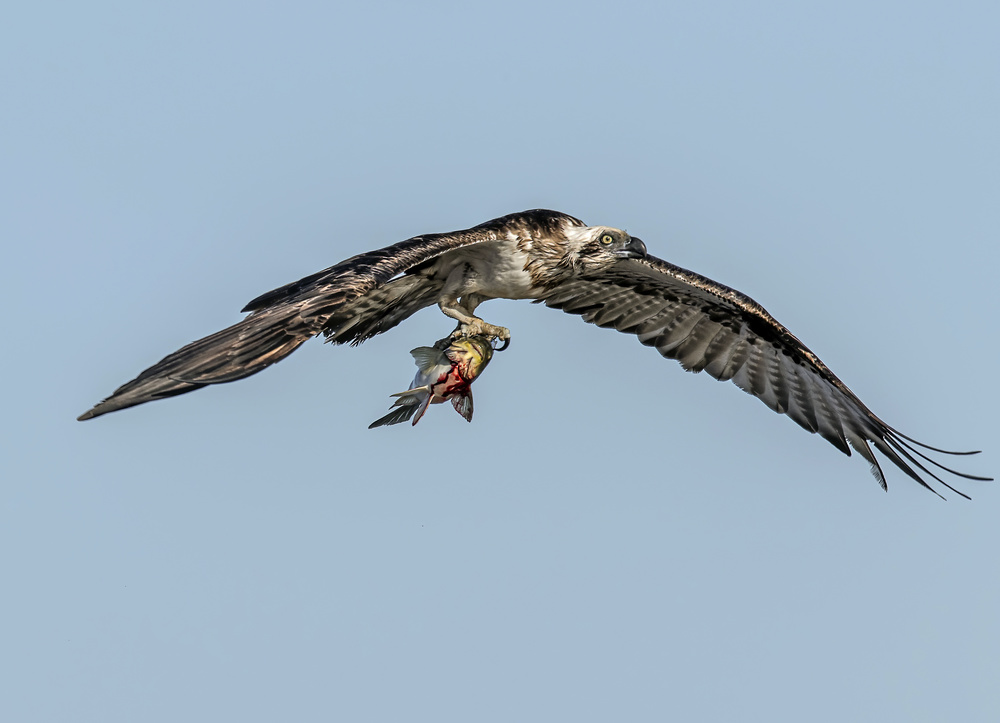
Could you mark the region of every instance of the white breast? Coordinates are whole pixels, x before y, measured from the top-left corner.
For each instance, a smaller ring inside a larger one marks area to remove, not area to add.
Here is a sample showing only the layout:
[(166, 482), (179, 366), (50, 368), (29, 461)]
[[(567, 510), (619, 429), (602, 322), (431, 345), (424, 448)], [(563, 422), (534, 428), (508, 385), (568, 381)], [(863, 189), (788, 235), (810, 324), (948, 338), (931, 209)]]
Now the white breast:
[(506, 238), (485, 242), (453, 251), (443, 255), (440, 262), (435, 265), (434, 277), (445, 279), (459, 266), (468, 267), (462, 294), (478, 294), (486, 298), (526, 299), (535, 297), (530, 275), (524, 269), (527, 259), (526, 255), (518, 249), (515, 240)]

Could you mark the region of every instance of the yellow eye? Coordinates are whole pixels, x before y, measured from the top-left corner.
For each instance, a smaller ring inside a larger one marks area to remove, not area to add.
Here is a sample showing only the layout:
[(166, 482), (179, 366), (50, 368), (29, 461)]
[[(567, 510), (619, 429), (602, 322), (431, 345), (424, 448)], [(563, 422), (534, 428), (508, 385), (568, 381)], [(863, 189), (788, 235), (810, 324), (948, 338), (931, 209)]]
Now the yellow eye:
[(610, 245), (613, 241), (613, 237), (609, 234), (604, 234), (601, 239), (601, 243), (605, 245)]

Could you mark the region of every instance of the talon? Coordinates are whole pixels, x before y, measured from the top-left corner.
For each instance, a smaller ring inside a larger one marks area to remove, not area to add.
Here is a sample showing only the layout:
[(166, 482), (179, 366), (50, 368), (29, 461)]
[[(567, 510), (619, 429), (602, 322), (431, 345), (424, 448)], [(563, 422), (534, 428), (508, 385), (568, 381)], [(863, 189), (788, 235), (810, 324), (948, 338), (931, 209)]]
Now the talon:
[[(509, 347), (510, 343), (510, 339), (509, 334), (506, 338), (496, 337), (492, 340), (494, 352), (499, 352), (503, 351)], [(502, 346), (496, 346), (496, 342), (498, 339), (502, 341)]]
[(479, 319), (475, 319), (469, 323), (460, 323), (450, 337), (452, 341), (477, 336), (484, 337), (490, 340), (491, 343), (499, 339), (504, 342), (502, 349), (504, 349), (509, 345), (510, 333), (506, 328), (489, 324)]

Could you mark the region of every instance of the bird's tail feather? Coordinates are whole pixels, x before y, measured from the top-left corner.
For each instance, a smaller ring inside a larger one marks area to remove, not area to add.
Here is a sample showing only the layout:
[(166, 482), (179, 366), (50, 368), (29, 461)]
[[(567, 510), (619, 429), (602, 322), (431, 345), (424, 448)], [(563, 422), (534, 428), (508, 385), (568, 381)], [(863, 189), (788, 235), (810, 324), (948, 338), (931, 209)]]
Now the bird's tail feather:
[(186, 393), (210, 384), (230, 382), (256, 373), (287, 356), (317, 332), (296, 322), (294, 309), (279, 307), (258, 312), (223, 330), (185, 346), (144, 371), (133, 380), (121, 386), (109, 397), (78, 417), (80, 422), (103, 414), (159, 399)]

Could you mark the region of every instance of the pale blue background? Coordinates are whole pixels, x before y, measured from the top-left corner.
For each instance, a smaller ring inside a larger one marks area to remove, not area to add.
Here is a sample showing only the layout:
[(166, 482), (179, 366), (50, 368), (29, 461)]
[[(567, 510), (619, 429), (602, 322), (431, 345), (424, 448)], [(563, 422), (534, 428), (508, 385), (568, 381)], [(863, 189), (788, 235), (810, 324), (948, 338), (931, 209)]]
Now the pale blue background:
[(458, 229), (525, 207), (551, 207), (640, 235), (653, 253), (748, 292), (815, 350), (878, 414), (911, 436), (941, 446), (987, 450), (961, 466), (984, 475), (999, 473), (997, 276), (1000, 208), (1000, 14), (995, 3), (865, 3), (367, 3), (21, 3), (0, 22), (0, 132), (4, 413), (2, 425), (0, 719), (7, 721), (886, 721), (1000, 721), (1000, 494), (995, 483), (961, 483), (975, 499), (942, 502), (888, 467), (890, 494), (882, 494), (860, 458), (848, 458), (736, 389), (683, 371), (630, 339), (528, 303), (491, 302), (483, 315), (513, 329), (513, 343), (476, 386), (476, 419), (470, 427), (447, 407), (433, 408), (417, 428), (366, 429), (413, 374), (408, 349), (441, 338), (452, 326), (433, 309), (356, 350), (313, 343), (255, 378), (79, 424), (73, 418), (170, 350), (234, 322), (250, 297), (348, 257), (422, 232)]

